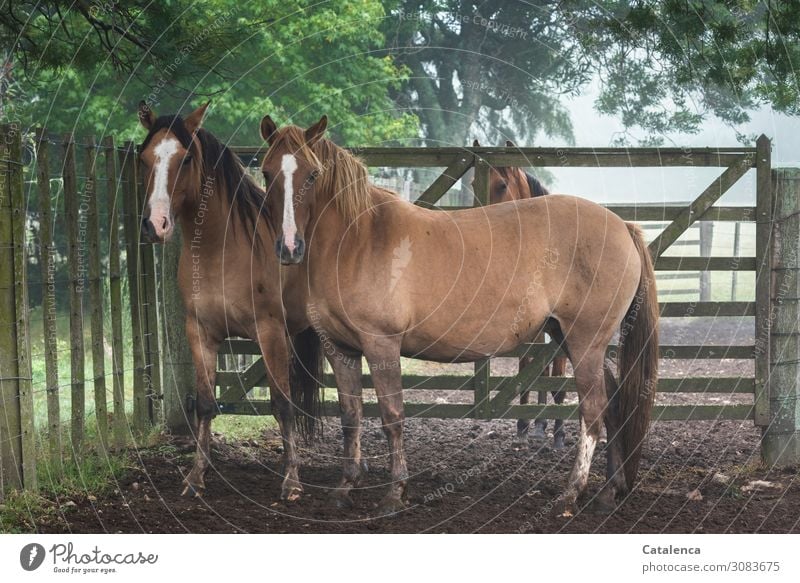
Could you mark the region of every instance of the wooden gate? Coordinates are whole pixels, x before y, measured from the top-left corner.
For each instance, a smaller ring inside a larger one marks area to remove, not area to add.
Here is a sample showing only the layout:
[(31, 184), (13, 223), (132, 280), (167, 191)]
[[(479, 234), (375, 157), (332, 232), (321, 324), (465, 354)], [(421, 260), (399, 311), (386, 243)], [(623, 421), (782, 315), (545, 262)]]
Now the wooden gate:
[[(755, 372), (754, 377), (703, 377), (661, 378), (658, 388), (660, 393), (753, 394), (753, 404), (725, 404), (656, 405), (654, 420), (751, 419), (758, 425), (766, 425), (770, 416), (767, 382), (769, 373), (770, 239), (773, 204), (770, 174), (770, 141), (762, 135), (754, 148), (656, 148), (638, 149), (594, 148), (370, 148), (354, 151), (371, 167), (443, 167), (447, 168), (414, 203), (431, 208), (460, 208), (436, 206), (436, 202), (473, 167), (475, 174), (475, 207), (488, 202), (488, 180), (491, 167), (522, 166), (607, 168), (612, 167), (717, 167), (724, 170), (688, 205), (608, 205), (611, 210), (627, 221), (655, 221), (668, 223), (649, 246), (658, 272), (701, 271), (755, 272), (755, 301), (720, 301), (662, 302), (660, 316), (672, 318), (713, 317), (754, 317), (756, 342), (752, 345), (661, 345), (661, 359), (753, 359)], [(558, 346), (551, 344), (531, 344), (504, 356), (533, 355), (533, 362), (515, 376), (492, 376), (489, 358), (475, 361), (473, 375), (403, 375), (403, 387), (407, 390), (443, 390), (472, 392), (471, 403), (407, 403), (406, 416), (486, 419), (509, 418), (578, 418), (577, 405), (514, 405), (514, 399), (529, 386), (533, 391), (574, 390), (573, 379), (540, 377), (543, 366), (558, 353)], [(697, 221), (755, 222), (756, 236), (755, 257), (668, 257), (663, 254)], [(219, 407), (223, 413), (257, 415), (270, 413), (270, 401), (247, 397), (252, 388), (266, 386), (264, 363), (258, 358), (243, 371), (218, 371)], [(713, 206), (716, 201), (750, 170), (756, 171), (756, 206)], [(256, 344), (245, 340), (228, 340), (220, 351), (225, 354), (259, 355)], [(240, 148), (236, 150), (245, 161), (253, 161), (260, 151), (253, 148)], [(325, 414), (338, 416), (338, 405), (331, 400), (325, 403)], [(376, 403), (365, 403), (365, 415), (379, 416)], [(335, 387), (334, 375), (326, 374), (322, 383), (327, 387)], [(373, 387), (371, 376), (363, 375), (364, 388)]]

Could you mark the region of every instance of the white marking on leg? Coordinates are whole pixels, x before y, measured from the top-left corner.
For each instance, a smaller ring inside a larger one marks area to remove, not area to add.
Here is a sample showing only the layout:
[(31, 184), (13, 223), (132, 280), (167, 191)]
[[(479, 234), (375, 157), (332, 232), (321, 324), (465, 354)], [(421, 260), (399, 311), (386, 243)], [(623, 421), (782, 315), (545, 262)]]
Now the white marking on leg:
[(596, 446), (597, 439), (588, 433), (585, 421), (581, 418), (580, 425), (580, 432), (574, 469), (574, 484), (579, 492), (584, 488), (588, 480), (588, 476), (594, 451)]
[(297, 168), (297, 163), (294, 155), (290, 154), (285, 154), (282, 158), (281, 168), (284, 176), (284, 198), (283, 221), (282, 225), (284, 244), (290, 252), (294, 252), (295, 246), (295, 236), (297, 231), (294, 213), (293, 175)]

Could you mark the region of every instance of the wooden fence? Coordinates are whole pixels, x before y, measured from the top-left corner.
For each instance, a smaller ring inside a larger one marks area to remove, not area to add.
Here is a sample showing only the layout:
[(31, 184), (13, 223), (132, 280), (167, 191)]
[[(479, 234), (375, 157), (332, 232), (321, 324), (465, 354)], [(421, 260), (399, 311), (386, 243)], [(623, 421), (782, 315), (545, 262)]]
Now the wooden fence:
[[(689, 205), (609, 205), (610, 209), (625, 220), (665, 224), (650, 245), (657, 272), (751, 271), (756, 273), (755, 301), (678, 301), (661, 303), (661, 317), (678, 318), (717, 317), (753, 317), (756, 339), (768, 332), (770, 219), (773, 205), (770, 178), (770, 141), (762, 135), (755, 148), (650, 148), (646, 149), (584, 148), (388, 148), (362, 149), (354, 151), (371, 167), (445, 167), (445, 171), (417, 198), (416, 204), (430, 208), (462, 208), (436, 206), (437, 201), (473, 167), (475, 174), (475, 206), (488, 202), (488, 182), (490, 167), (514, 166), (577, 167), (718, 167), (724, 169)], [(403, 375), (403, 389), (435, 391), (471, 391), (471, 403), (418, 402), (406, 404), (407, 416), (459, 418), (577, 418), (576, 405), (519, 405), (512, 402), (526, 386), (540, 392), (562, 389), (574, 390), (573, 379), (539, 377), (542, 368), (559, 350), (552, 344), (530, 345), (504, 356), (534, 355), (534, 362), (515, 376), (492, 376), (489, 358), (474, 363), (473, 375)], [(756, 351), (755, 345), (661, 345), (661, 359), (744, 359), (754, 361), (755, 374), (751, 377), (689, 377), (660, 379), (659, 392), (700, 394), (695, 403), (687, 405), (657, 405), (653, 418), (663, 420), (752, 419), (759, 425), (767, 424), (769, 403), (765, 391), (769, 365), (769, 349)], [(671, 257), (663, 255), (686, 231), (702, 221), (756, 222), (757, 246), (755, 257)], [(258, 358), (243, 371), (218, 371), (217, 382), (225, 398), (219, 403), (222, 413), (267, 415), (271, 411), (269, 400), (249, 398), (251, 388), (265, 386), (264, 365)], [(756, 171), (756, 206), (713, 206), (716, 201), (750, 170)], [(706, 404), (701, 396), (713, 394), (753, 394), (753, 404)], [(246, 340), (228, 340), (222, 347), (223, 353), (258, 355), (256, 344)], [(240, 147), (237, 151), (245, 162), (253, 163), (260, 150)], [(376, 403), (365, 404), (365, 415), (379, 415)], [(323, 385), (335, 387), (334, 375), (325, 375)], [(327, 414), (338, 415), (336, 403), (327, 403)], [(364, 374), (364, 387), (373, 387), (371, 376)]]
[[(162, 367), (191, 366), (170, 356), (162, 362), (158, 333), (167, 333), (159, 321), (154, 247), (140, 242), (140, 223), (143, 195), (133, 143), (118, 147), (110, 137), (99, 141), (52, 136), (43, 131), (24, 137), (13, 127), (1, 127), (0, 140), (0, 326), (12, 333), (0, 335), (0, 498), (8, 487), (36, 487), (36, 460), (46, 454), (57, 473), (63, 459), (125, 446), (163, 420), (173, 429), (173, 419), (190, 419), (190, 404), (170, 393), (170, 410), (163, 412)], [(784, 315), (771, 293), (771, 236), (775, 203), (770, 178), (770, 142), (762, 135), (755, 148), (689, 149), (509, 149), (503, 148), (363, 149), (356, 152), (372, 167), (446, 167), (415, 203), (431, 208), (471, 168), (475, 168), (475, 206), (487, 202), (490, 166), (575, 166), (586, 167), (707, 166), (725, 169), (690, 205), (610, 205), (610, 209), (626, 220), (667, 223), (650, 245), (658, 272), (755, 271), (755, 301), (667, 301), (660, 306), (663, 318), (753, 317), (755, 343), (751, 345), (663, 345), (662, 359), (746, 359), (754, 362), (753, 377), (697, 377), (661, 379), (660, 392), (701, 394), (691, 405), (657, 405), (656, 420), (749, 419), (768, 430), (772, 419), (780, 418), (785, 437), (796, 420), (770, 400), (769, 371), (792, 362), (772, 361), (771, 310)], [(456, 391), (470, 402), (413, 402), (406, 409), (408, 416), (466, 418), (575, 418), (575, 405), (516, 405), (513, 400), (528, 386), (539, 392), (572, 387), (572, 379), (539, 378), (540, 369), (559, 349), (552, 344), (532, 344), (507, 356), (534, 355), (534, 362), (515, 376), (492, 375), (489, 358), (476, 362), (471, 375), (403, 375), (403, 386), (411, 392), (422, 389)], [(756, 226), (756, 254), (751, 257), (670, 257), (662, 255), (686, 230), (701, 221), (753, 222)], [(252, 388), (265, 386), (264, 366), (252, 341), (229, 339), (220, 354), (249, 354), (245, 371), (219, 371), (220, 411), (227, 414), (269, 414), (271, 406), (263, 391), (255, 398)], [(748, 171), (756, 172), (756, 205), (747, 207), (715, 206), (714, 202)], [(723, 405), (703, 403), (702, 396), (714, 393), (753, 395), (752, 403)], [(68, 330), (59, 325), (57, 298), (62, 289), (69, 300)], [(772, 388), (785, 404), (796, 398), (797, 386)], [(29, 295), (40, 294), (41, 322), (31, 316)], [(779, 262), (786, 273), (798, 279), (789, 266), (793, 260), (782, 247)], [(242, 147), (237, 153), (250, 162), (261, 151)], [(783, 448), (768, 459), (795, 459)], [(327, 402), (326, 414), (338, 415), (337, 403)], [(378, 415), (375, 403), (366, 404), (365, 414)], [(42, 341), (30, 342), (35, 323)], [(334, 379), (327, 374), (322, 383), (333, 387)], [(364, 375), (364, 387), (372, 387), (370, 375)], [(794, 342), (791, 329), (782, 339)], [(96, 432), (96, 438), (87, 438), (87, 428)], [(799, 213), (788, 209), (787, 221)], [(161, 269), (169, 262), (165, 251)], [(192, 386), (176, 388), (191, 393)], [(164, 306), (176, 306), (164, 297)], [(34, 376), (32, 362), (40, 368)]]
[[(23, 135), (16, 127), (2, 126), (0, 136), (0, 327), (12, 333), (0, 335), (0, 498), (9, 486), (35, 488), (37, 451), (49, 459), (52, 478), (61, 476), (63, 460), (125, 447), (159, 420), (160, 384), (153, 248), (139, 242), (140, 191), (137, 187), (136, 158), (132, 143), (119, 148), (109, 136), (98, 143), (91, 137), (78, 141), (72, 135), (54, 136), (43, 130)], [(59, 325), (59, 299), (68, 296), (68, 330)], [(29, 305), (29, 296), (34, 293), (41, 299), (34, 318)], [(46, 409), (37, 426), (36, 409)], [(87, 394), (94, 403), (87, 408)], [(94, 432), (88, 440), (87, 425)], [(41, 339), (32, 345), (31, 335)]]

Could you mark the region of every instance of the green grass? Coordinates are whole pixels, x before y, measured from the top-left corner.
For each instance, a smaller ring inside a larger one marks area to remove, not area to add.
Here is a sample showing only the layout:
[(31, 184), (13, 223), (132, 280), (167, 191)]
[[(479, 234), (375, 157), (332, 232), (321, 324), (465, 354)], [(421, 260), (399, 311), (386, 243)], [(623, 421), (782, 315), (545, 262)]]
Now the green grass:
[(212, 423), (212, 430), (225, 436), (226, 440), (233, 441), (260, 439), (263, 433), (267, 429), (273, 429), (277, 428), (277, 423), (273, 416), (227, 415), (221, 415), (216, 417)]
[(133, 467), (129, 462), (126, 454), (115, 454), (107, 455), (85, 454), (76, 460), (66, 449), (62, 456), (64, 470), (59, 474), (55, 465), (49, 455), (40, 454), (37, 464), (38, 491), (10, 491), (0, 506), (0, 533), (33, 532), (37, 530), (37, 524), (56, 517), (62, 512), (68, 511), (69, 507), (66, 503), (72, 499), (103, 495), (115, 489), (119, 479)]

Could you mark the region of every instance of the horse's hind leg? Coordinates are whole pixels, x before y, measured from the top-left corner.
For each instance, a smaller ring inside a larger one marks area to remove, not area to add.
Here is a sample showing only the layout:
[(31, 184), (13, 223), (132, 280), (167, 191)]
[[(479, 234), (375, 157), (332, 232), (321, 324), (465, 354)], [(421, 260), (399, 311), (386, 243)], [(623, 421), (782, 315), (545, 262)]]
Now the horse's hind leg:
[[(533, 439), (538, 440), (542, 440), (546, 439), (546, 430), (548, 422), (546, 418), (536, 418), (534, 421), (534, 428)], [(537, 392), (537, 404), (542, 405), (547, 405), (547, 392)], [(550, 377), (550, 366), (548, 363), (542, 372), (542, 377)]]
[(607, 405), (607, 397), (605, 392), (603, 363), (604, 359), (604, 348), (593, 348), (586, 351), (571, 351), (576, 382), (580, 403), (579, 407), (581, 419), (576, 458), (563, 497), (566, 516), (572, 515), (577, 509), (577, 499), (586, 489), (593, 454), (601, 433), (603, 420)]
[(192, 318), (187, 318), (186, 329), (196, 373), (196, 407), (197, 423), (195, 436), (196, 442), (196, 454), (192, 469), (183, 481), (184, 487), (182, 495), (190, 494), (197, 497), (202, 496), (205, 490), (204, 478), (210, 463), (211, 421), (218, 411), (215, 396), (217, 352), (221, 341), (212, 337), (202, 323)]
[[(519, 419), (517, 422), (517, 428), (516, 445), (522, 445), (526, 444), (529, 433), (530, 423), (530, 419)], [(520, 395), (520, 405), (527, 405), (530, 401), (530, 390), (523, 390)], [(532, 358), (523, 356), (519, 361), (519, 370), (521, 371), (531, 362)]]
[[(553, 447), (557, 450), (563, 449), (565, 445), (565, 436), (564, 423), (563, 419), (556, 419), (554, 425), (554, 436)], [(551, 377), (565, 377), (567, 357), (559, 356), (552, 361), (551, 368)], [(560, 405), (564, 402), (566, 395), (566, 390), (552, 391), (553, 400), (555, 404)]]
[(351, 490), (358, 485), (363, 467), (361, 457), (361, 447), (360, 440), (363, 409), (362, 398), (362, 385), (361, 354), (345, 351), (339, 347), (331, 344), (334, 349), (326, 354), (327, 358), (333, 369), (336, 381), (341, 414), (341, 423), (344, 441), (343, 458), (343, 475), (338, 485), (331, 493), (331, 497), (337, 506), (344, 508), (352, 506), (350, 495)]
[(618, 403), (619, 397), (619, 386), (607, 362), (604, 367), (605, 380), (608, 403), (605, 419), (607, 438), (606, 456), (607, 460), (606, 482), (600, 491), (596, 500), (595, 509), (601, 512), (612, 512), (616, 506), (616, 497), (627, 492), (627, 486), (623, 471), (623, 454), (621, 444), (617, 434), (621, 427), (621, 421), (619, 417)]

